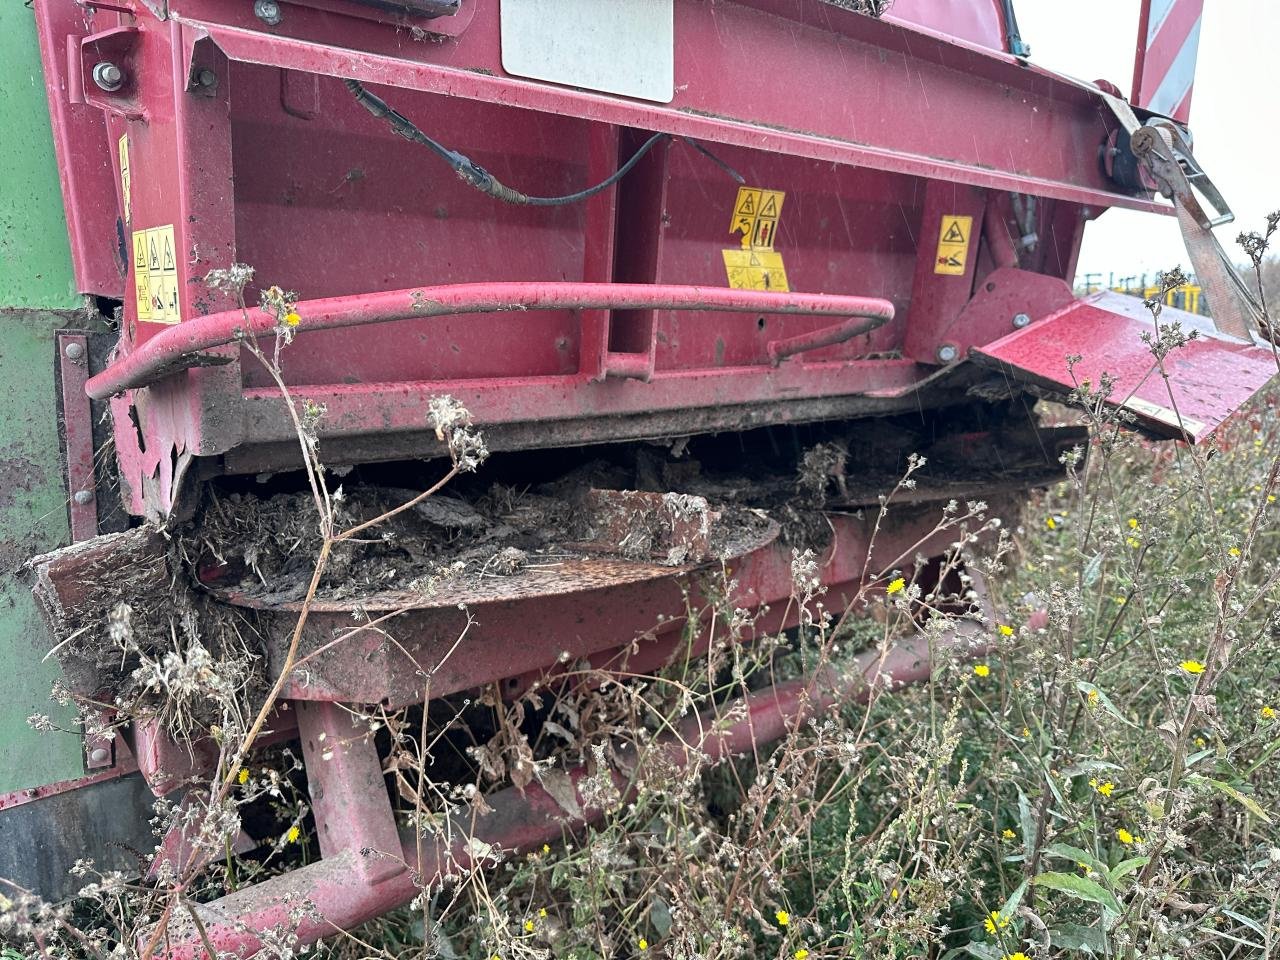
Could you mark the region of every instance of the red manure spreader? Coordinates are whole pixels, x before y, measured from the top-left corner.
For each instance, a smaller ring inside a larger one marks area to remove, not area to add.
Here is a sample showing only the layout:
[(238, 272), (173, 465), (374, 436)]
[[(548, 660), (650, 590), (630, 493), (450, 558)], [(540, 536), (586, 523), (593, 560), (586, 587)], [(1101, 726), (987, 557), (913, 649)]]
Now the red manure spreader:
[[(1254, 304), (1211, 231), (1232, 214), (1193, 155), (1187, 124), (1201, 12), (1199, 0), (1143, 0), (1133, 95), (1037, 67), (1004, 0), (297, 0), (38, 0), (0, 13), (12, 154), (24, 159), (0, 234), (20, 256), (0, 265), (4, 360), (14, 399), (0, 447), (11, 497), (0, 501), (8, 600), (0, 618), (0, 876), (53, 900), (75, 891), (67, 871), (82, 856), (172, 884), (201, 866), (192, 805), (225, 795), (255, 752), (291, 744), (303, 760), (318, 859), (160, 918), (137, 946), (146, 957), (252, 956), (281, 925), (309, 944), (409, 902), (425, 885), (588, 828), (602, 813), (574, 791), (587, 769), (500, 787), (428, 839), (411, 828), (384, 776), (385, 752), (358, 717), (477, 694), (512, 702), (570, 672), (644, 677), (713, 643), (707, 573), (719, 574), (758, 636), (796, 627), (794, 559), (810, 549), (831, 610), (928, 572), (956, 537), (937, 523), (948, 502), (982, 500), (1011, 517), (1031, 489), (1056, 482), (1083, 429), (1039, 424), (1034, 404), (1104, 380), (1137, 429), (1178, 442), (1202, 442), (1277, 371)], [(1085, 226), (1113, 206), (1177, 218), (1213, 321), (1106, 292), (1077, 298), (1071, 286)], [(755, 690), (699, 750), (714, 759), (769, 742), (802, 715), (930, 674), (929, 645), (907, 641), (850, 673), (831, 671)], [(945, 635), (960, 657), (985, 648), (995, 620), (976, 615)], [(243, 716), (201, 711), (201, 692), (224, 682), (250, 699)], [(1151, 345), (1174, 320), (1197, 335), (1156, 364)], [(159, 844), (149, 831), (156, 796), (180, 811)], [(245, 676), (219, 675), (228, 649), (244, 650)], [(676, 765), (687, 762), (689, 737), (658, 742)], [(82, 718), (77, 734), (32, 731), (36, 727)], [(247, 819), (233, 845), (255, 846)]]

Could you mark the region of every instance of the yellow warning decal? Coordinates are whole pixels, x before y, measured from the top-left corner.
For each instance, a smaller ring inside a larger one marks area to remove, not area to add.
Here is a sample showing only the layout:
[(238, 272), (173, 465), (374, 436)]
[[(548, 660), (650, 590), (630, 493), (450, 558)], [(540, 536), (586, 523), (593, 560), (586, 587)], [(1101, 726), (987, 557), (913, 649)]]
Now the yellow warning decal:
[(942, 217), (934, 272), (938, 274), (963, 276), (966, 272), (973, 220), (972, 216), (946, 215)]
[(162, 323), (178, 323), (181, 319), (179, 284), (176, 260), (176, 248), (173, 225), (133, 231), (133, 267), (138, 320)]
[(769, 291), (788, 291), (789, 287), (781, 253), (771, 250), (746, 248), (722, 250), (730, 288)]
[(129, 160), (129, 149), (127, 134), (120, 137), (118, 143), (119, 166), (120, 172), (122, 209), (123, 217), (125, 224), (131, 222), (131, 176)]
[(785, 192), (749, 187), (739, 187), (729, 232), (742, 234), (741, 244), (743, 248), (773, 249), (777, 225), (785, 197)]
[(741, 234), (741, 248), (722, 250), (729, 286), (734, 289), (769, 290), (787, 292), (789, 288), (781, 254), (773, 250), (779, 219), (785, 196), (785, 192), (751, 187), (740, 187), (734, 204), (729, 233)]

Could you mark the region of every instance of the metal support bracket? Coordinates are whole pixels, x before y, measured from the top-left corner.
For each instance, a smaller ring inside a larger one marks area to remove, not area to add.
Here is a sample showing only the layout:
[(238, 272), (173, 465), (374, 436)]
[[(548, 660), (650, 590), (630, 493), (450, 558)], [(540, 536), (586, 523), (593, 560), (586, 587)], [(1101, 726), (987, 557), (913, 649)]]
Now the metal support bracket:
[(350, 712), (334, 702), (295, 702), (301, 742), (322, 856), (328, 860), (348, 850), (354, 857), (359, 878), (371, 885), (402, 873), (406, 868), (401, 852), (401, 843), (372, 735), (354, 723)]
[[(1130, 105), (1120, 98), (1103, 93), (1104, 99), (1129, 134), (1131, 152), (1151, 174), (1161, 193), (1172, 201), (1192, 267), (1201, 286), (1207, 291), (1214, 321), (1220, 332), (1251, 342), (1262, 321), (1262, 310), (1212, 231), (1215, 227), (1233, 222), (1234, 214), (1208, 175), (1196, 161), (1180, 127), (1165, 118), (1154, 117), (1144, 125), (1139, 122)], [(1201, 197), (1212, 207), (1212, 215), (1205, 210)]]
[(89, 353), (87, 336), (81, 333), (59, 332), (56, 337), (61, 387), (61, 411), (63, 450), (66, 473), (71, 534), (73, 543), (97, 536), (98, 526), (91, 409), (85, 386), (89, 378)]

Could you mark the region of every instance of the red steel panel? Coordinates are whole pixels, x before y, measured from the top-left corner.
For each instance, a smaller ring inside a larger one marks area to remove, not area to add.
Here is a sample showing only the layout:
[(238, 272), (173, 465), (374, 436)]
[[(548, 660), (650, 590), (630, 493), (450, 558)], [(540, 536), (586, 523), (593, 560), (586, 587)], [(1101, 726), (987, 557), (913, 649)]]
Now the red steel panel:
[[(1196, 331), (1196, 338), (1170, 352), (1164, 360), (1167, 384), (1143, 335), (1154, 337), (1157, 329), (1141, 300), (1105, 291), (974, 351), (975, 358), (999, 367), (1013, 377), (1065, 392), (1086, 381), (1097, 390), (1105, 373), (1116, 381), (1110, 402), (1133, 413), (1144, 427), (1159, 435), (1200, 442), (1277, 375), (1277, 363), (1271, 350), (1217, 334), (1203, 318), (1165, 306), (1160, 321), (1163, 328), (1177, 321), (1184, 331)], [(1067, 358), (1079, 355), (1080, 360), (1071, 368)]]

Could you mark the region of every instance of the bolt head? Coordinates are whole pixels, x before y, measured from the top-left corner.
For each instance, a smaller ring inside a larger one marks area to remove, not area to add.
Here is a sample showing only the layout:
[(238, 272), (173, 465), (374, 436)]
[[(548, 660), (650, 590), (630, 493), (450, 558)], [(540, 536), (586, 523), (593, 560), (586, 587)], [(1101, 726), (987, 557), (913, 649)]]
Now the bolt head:
[(1014, 329), (1021, 329), (1029, 325), (1031, 321), (1031, 319), (1029, 315), (1025, 313), (1018, 313), (1013, 317), (1012, 322)]
[(82, 358), (84, 354), (84, 346), (78, 342), (69, 342), (64, 349), (64, 355), (71, 360), (78, 360)]
[(113, 63), (105, 61), (95, 65), (92, 72), (92, 79), (99, 88), (107, 92), (115, 92), (123, 86), (124, 80), (124, 75), (120, 67)]
[(199, 85), (203, 87), (213, 87), (217, 85), (217, 75), (212, 69), (206, 68), (199, 70), (196, 76), (196, 80)]
[(94, 495), (92, 491), (85, 489), (76, 491), (73, 495), (73, 500), (80, 505), (87, 505), (94, 499)]
[(254, 13), (261, 21), (270, 26), (274, 26), (280, 23), (282, 19), (282, 14), (278, 3), (274, 0), (255, 0), (254, 7)]
[(943, 364), (954, 362), (957, 358), (959, 354), (957, 345), (947, 343), (939, 346), (936, 353), (937, 359)]
[(89, 760), (94, 763), (103, 763), (107, 761), (110, 755), (108, 750), (104, 747), (99, 746), (93, 748), (89, 753)]

